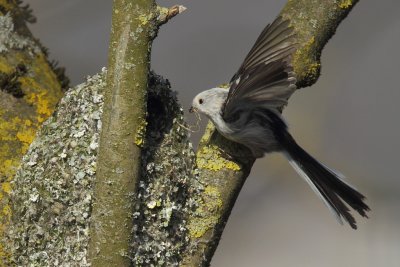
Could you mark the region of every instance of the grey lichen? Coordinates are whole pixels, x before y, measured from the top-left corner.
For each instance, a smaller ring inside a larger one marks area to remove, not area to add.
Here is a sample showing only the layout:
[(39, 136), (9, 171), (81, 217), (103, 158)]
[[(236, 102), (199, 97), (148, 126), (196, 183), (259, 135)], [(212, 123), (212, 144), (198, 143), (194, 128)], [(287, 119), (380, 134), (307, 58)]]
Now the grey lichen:
[(37, 54), (42, 51), (39, 46), (30, 37), (24, 36), (20, 34), (14, 30), (15, 25), (14, 24), (13, 19), (10, 13), (0, 16), (0, 53), (4, 53), (11, 49), (17, 49), (21, 50), (24, 49), (28, 49), (31, 54)]
[(189, 239), (187, 225), (187, 215), (196, 208), (197, 198), (203, 187), (198, 180), (195, 169), (195, 157), (184, 121), (182, 108), (177, 104), (175, 93), (171, 91), (168, 81), (158, 76), (151, 75), (148, 97), (148, 123), (142, 158), (142, 173), (136, 203), (138, 203), (134, 214), (135, 224), (133, 243), (133, 266), (178, 266), (184, 253), (188, 253)]
[[(166, 80), (151, 74), (149, 87), (147, 109), (147, 125), (139, 138), (144, 137), (141, 165), (141, 175), (137, 194), (130, 197), (136, 205), (133, 215), (134, 225), (130, 251), (116, 251), (122, 255), (131, 259), (134, 266), (208, 266), (232, 207), (252, 164), (252, 160), (235, 165), (212, 161), (214, 155), (221, 155), (234, 147), (216, 134), (200, 147), (200, 153), (206, 153), (199, 165), (200, 171), (195, 168), (195, 158), (184, 123), (182, 112)], [(99, 129), (101, 128), (102, 102), (104, 79), (104, 73), (88, 79), (87, 83), (71, 90), (61, 102), (57, 111), (45, 124), (25, 157), (15, 179), (13, 197), (13, 224), (7, 230), (7, 245), (12, 254), (13, 265), (24, 266), (89, 266), (87, 256), (93, 187), (96, 171)], [(307, 2), (311, 7), (321, 10), (322, 4), (314, 5), (314, 1), (289, 1), (287, 7), (289, 17), (301, 15), (300, 9), (307, 10), (305, 19), (315, 27), (317, 19), (334, 17), (335, 28), (357, 1), (353, 0), (324, 2), (327, 6), (335, 4), (336, 16), (330, 16), (332, 8), (326, 7), (327, 13), (320, 16), (302, 2)], [(0, 53), (12, 49), (16, 50), (26, 48), (33, 54), (38, 48), (37, 44), (28, 42), (13, 30), (15, 26), (8, 13), (0, 17)], [(318, 57), (310, 57), (310, 53), (316, 50), (314, 42), (325, 43), (327, 39), (311, 36), (304, 41), (305, 53), (296, 55), (300, 66), (306, 66), (305, 77), (311, 77), (307, 84), (315, 80), (319, 73), (319, 62), (314, 62)], [(136, 42), (142, 30), (140, 26), (131, 38)], [(149, 17), (139, 17), (142, 24), (149, 23)], [(323, 33), (333, 29), (323, 26), (317, 30)], [(310, 34), (310, 27), (304, 27), (303, 31)], [(135, 65), (124, 65), (128, 71)], [(116, 167), (115, 172), (124, 171)]]
[(13, 264), (20, 266), (88, 266), (86, 258), (89, 228), (89, 221), (91, 210), (92, 185), (95, 178), (98, 136), (101, 125), (100, 116), (102, 112), (104, 80), (104, 73), (88, 78), (86, 82), (69, 91), (59, 104), (57, 112), (45, 122), (23, 159), (22, 164), (15, 177), (12, 196), (13, 202), (13, 222), (7, 232), (8, 239), (6, 243), (11, 251)]
[[(67, 92), (54, 115), (44, 123), (25, 157), (13, 183), (13, 222), (6, 234), (8, 247), (12, 254), (12, 264), (23, 266), (89, 266), (87, 254), (92, 201), (101, 121), (105, 72), (87, 79), (85, 83)], [(134, 218), (135, 226), (130, 253), (120, 252), (132, 259), (135, 266), (178, 266), (183, 253), (190, 251), (187, 224), (187, 216), (197, 208), (198, 197), (205, 187), (198, 181), (195, 166), (195, 156), (184, 121), (183, 111), (177, 102), (176, 93), (171, 91), (169, 82), (151, 72), (148, 96), (147, 126), (142, 157), (142, 176), (135, 202), (139, 204), (135, 207)]]

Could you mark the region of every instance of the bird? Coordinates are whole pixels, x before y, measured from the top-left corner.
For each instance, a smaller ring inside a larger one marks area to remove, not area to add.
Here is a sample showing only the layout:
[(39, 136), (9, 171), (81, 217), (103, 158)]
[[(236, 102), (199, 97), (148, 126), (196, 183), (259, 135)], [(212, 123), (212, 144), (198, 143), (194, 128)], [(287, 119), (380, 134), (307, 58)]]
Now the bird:
[(367, 212), (371, 210), (365, 202), (366, 197), (346, 181), (344, 176), (318, 161), (297, 144), (295, 140), (289, 132), (288, 127), (282, 116), (283, 109), (287, 104), (289, 98), (297, 88), (296, 83), (296, 75), (290, 61), (299, 46), (296, 42), (296, 34), (288, 19), (278, 16), (273, 22), (265, 27), (235, 74), (230, 81), (228, 89), (219, 87), (213, 88), (202, 92), (195, 96), (189, 111), (203, 114), (210, 119), (219, 133), (227, 139), (243, 145), (249, 149), (255, 158), (262, 158), (266, 153), (279, 152), (284, 154), (293, 168), (309, 185), (312, 189), (322, 200), (339, 222), (343, 224), (344, 219), (353, 229), (357, 229), (356, 221), (351, 212), (350, 207), (363, 217), (368, 218)]

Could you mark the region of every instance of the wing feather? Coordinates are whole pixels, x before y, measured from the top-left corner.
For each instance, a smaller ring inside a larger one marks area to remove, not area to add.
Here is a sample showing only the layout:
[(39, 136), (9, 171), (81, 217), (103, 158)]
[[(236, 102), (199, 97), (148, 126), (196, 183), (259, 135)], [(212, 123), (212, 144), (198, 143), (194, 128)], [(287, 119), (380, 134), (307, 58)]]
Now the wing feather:
[[(262, 58), (269, 55), (267, 50), (271, 50), (269, 52), (272, 53), (274, 52), (274, 47), (279, 51), (279, 44), (280, 44), (291, 37), (292, 30), (289, 26), (289, 20), (283, 20), (279, 16), (272, 24), (267, 26), (263, 31), (258, 38), (239, 69), (238, 73), (242, 72), (244, 69), (248, 69), (255, 66), (256, 62), (253, 61), (256, 59)], [(283, 47), (287, 47), (287, 45), (283, 45)]]
[(280, 110), (287, 104), (287, 100), (296, 88), (296, 81), (293, 69), (290, 64), (290, 60), (297, 47), (295, 40), (293, 30), (289, 25), (289, 21), (278, 17), (275, 21), (264, 29), (258, 38), (239, 69), (233, 77), (226, 102), (223, 109), (223, 116), (226, 121), (232, 118), (237, 111), (241, 109), (259, 107), (259, 106), (274, 108)]

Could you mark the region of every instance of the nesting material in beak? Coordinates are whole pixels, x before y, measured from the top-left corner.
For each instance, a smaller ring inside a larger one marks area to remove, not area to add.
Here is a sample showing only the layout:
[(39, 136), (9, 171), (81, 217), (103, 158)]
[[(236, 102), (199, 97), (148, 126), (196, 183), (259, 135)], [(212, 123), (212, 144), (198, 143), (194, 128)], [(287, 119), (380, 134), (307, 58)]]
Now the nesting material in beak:
[(192, 113), (196, 110), (192, 107), (190, 107), (189, 112)]

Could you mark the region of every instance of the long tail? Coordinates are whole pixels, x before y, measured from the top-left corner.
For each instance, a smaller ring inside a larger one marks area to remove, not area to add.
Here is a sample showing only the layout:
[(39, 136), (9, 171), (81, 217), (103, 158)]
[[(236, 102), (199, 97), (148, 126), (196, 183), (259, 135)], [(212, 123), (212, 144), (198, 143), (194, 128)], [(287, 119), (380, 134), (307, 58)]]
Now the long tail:
[(307, 182), (338, 219), (341, 224), (342, 222), (342, 218), (349, 223), (349, 224), (353, 229), (357, 229), (356, 221), (350, 212), (350, 209), (344, 204), (346, 203), (362, 216), (368, 218), (367, 213), (370, 209), (364, 202), (365, 196), (360, 193), (353, 187), (343, 181), (342, 176), (317, 161), (299, 146), (288, 132), (286, 132), (280, 141), (291, 165)]

